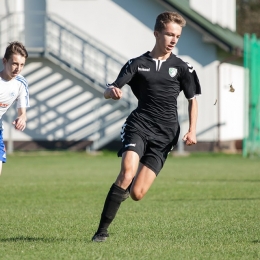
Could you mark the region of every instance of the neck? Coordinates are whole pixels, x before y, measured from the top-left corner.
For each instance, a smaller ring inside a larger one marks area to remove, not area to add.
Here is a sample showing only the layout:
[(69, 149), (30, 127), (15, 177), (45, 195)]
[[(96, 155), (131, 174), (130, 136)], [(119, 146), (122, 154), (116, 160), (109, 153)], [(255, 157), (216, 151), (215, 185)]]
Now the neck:
[(10, 77), (6, 74), (4, 70), (3, 70), (1, 71), (0, 72), (0, 77), (6, 81), (12, 80), (12, 77)]
[(156, 49), (155, 47), (150, 53), (150, 56), (153, 58), (160, 60), (164, 60), (168, 59), (171, 55), (171, 53), (163, 53), (157, 50)]

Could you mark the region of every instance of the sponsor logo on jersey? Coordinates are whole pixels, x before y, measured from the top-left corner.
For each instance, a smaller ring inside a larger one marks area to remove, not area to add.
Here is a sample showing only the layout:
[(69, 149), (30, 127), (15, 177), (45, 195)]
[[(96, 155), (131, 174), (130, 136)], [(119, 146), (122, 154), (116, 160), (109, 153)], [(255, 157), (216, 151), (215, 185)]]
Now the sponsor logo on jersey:
[(8, 107), (8, 104), (5, 104), (0, 102), (0, 107), (4, 107), (2, 108)]
[(138, 71), (148, 71), (146, 72), (150, 71), (150, 68), (142, 68), (138, 67)]
[(189, 68), (189, 72), (192, 73), (194, 70), (193, 66), (187, 62), (186, 62)]
[(177, 69), (175, 68), (169, 68), (169, 74), (171, 77), (175, 77), (177, 73)]
[(135, 144), (126, 144), (125, 147), (129, 147), (130, 146), (135, 147), (137, 145)]
[(129, 66), (132, 62), (132, 60), (129, 60), (127, 65), (125, 67), (125, 74)]

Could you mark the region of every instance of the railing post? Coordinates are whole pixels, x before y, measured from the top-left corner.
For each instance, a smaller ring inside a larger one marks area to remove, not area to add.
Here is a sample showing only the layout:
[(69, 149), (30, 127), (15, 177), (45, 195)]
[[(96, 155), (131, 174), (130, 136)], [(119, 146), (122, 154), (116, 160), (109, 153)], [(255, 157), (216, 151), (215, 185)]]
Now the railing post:
[(61, 57), (62, 51), (61, 53), (62, 43), (62, 29), (63, 28), (59, 27), (59, 49), (58, 54), (59, 52), (59, 57)]
[(83, 70), (85, 67), (85, 44), (83, 40), (82, 42), (82, 60), (81, 65)]
[(7, 152), (8, 154), (12, 154), (14, 149), (12, 148), (14, 147), (13, 144), (12, 125), (13, 126), (12, 124), (13, 118), (13, 109), (11, 106), (7, 112), (8, 122), (9, 129), (7, 145)]
[(182, 135), (183, 137), (182, 130), (182, 120), (183, 122), (181, 114), (179, 117), (180, 131), (179, 139), (177, 147), (178, 153), (180, 155), (184, 154), (184, 144), (182, 140)]
[(44, 41), (44, 56), (46, 57), (48, 53), (48, 17), (46, 13), (45, 14), (45, 19), (44, 17), (45, 22), (45, 26)]
[(105, 65), (104, 69), (105, 79), (105, 84), (108, 83), (108, 57), (106, 54), (105, 59)]

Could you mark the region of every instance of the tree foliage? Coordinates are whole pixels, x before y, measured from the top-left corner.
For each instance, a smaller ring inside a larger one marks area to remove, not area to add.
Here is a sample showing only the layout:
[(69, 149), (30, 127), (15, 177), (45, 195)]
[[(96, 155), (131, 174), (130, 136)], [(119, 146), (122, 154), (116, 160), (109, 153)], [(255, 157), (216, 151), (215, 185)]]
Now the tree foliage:
[(237, 10), (237, 23), (236, 27), (237, 29), (237, 33), (238, 33), (243, 36), (246, 33), (252, 34), (255, 33), (259, 38), (260, 36), (260, 0), (236, 0)]

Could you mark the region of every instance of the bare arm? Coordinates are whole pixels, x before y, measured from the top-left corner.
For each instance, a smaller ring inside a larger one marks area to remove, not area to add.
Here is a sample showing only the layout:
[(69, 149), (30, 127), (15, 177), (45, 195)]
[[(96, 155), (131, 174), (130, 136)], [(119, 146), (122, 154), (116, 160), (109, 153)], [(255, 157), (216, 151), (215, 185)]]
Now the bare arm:
[(22, 131), (26, 128), (26, 123), (27, 119), (26, 112), (26, 108), (18, 108), (18, 116), (13, 122), (14, 127), (15, 125), (15, 129)]
[(121, 89), (118, 88), (113, 86), (111, 86), (105, 89), (107, 90), (104, 91), (104, 95), (105, 99), (109, 99), (111, 98), (115, 100), (117, 100), (121, 98), (123, 94), (121, 90)]
[(197, 143), (196, 134), (196, 127), (198, 112), (198, 106), (196, 98), (192, 98), (194, 99), (188, 100), (189, 104), (188, 104), (189, 122), (189, 128), (188, 132), (184, 135), (183, 140), (184, 142), (185, 140), (186, 145), (192, 145)]

